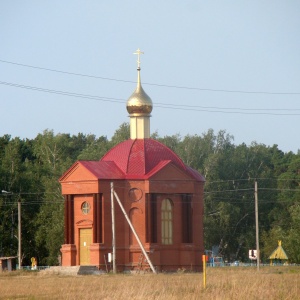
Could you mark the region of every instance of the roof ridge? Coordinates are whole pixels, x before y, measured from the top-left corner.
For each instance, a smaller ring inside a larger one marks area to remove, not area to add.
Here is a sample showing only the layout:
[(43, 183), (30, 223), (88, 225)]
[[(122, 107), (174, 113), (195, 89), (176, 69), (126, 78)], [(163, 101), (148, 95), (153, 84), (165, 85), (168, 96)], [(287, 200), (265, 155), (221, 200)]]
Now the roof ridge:
[(126, 170), (125, 174), (128, 174), (129, 170), (129, 162), (131, 157), (132, 151), (132, 150), (137, 140), (138, 139), (130, 139), (130, 141), (132, 141), (129, 152), (127, 153), (130, 155), (127, 155)]

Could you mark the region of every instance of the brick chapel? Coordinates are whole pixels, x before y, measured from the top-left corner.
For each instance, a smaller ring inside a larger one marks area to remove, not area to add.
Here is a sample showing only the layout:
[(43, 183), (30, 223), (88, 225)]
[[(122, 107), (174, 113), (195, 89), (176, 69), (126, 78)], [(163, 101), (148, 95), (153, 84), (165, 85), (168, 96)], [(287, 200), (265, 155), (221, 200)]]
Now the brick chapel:
[[(150, 137), (150, 118), (153, 107), (152, 101), (142, 87), (140, 75), (140, 53), (138, 49), (138, 74), (137, 87), (128, 100), (126, 106), (130, 121), (130, 139), (122, 142), (110, 150), (98, 161), (77, 161), (61, 176), (60, 181), (65, 202), (65, 210), (64, 243), (61, 248), (62, 258), (62, 266), (80, 266), (84, 265), (97, 266), (100, 270), (105, 270), (112, 250), (112, 222), (114, 218), (115, 236), (115, 262), (118, 271), (126, 271), (133, 270), (138, 266), (141, 255), (141, 248), (125, 217), (126, 214), (151, 261), (157, 271), (175, 271), (179, 269), (185, 269), (191, 271), (202, 271), (202, 254), (204, 254), (203, 231), (203, 192), (205, 180), (201, 174), (188, 166), (169, 148)], [(112, 183), (125, 211), (125, 215), (114, 199), (111, 188)], [(114, 217), (112, 217), (112, 206), (114, 206)]]

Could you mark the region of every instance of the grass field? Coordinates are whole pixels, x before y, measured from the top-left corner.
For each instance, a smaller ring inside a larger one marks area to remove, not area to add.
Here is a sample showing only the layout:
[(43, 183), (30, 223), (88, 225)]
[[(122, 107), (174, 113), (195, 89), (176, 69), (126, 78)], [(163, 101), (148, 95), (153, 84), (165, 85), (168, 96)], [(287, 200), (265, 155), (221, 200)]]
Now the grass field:
[(261, 267), (259, 272), (253, 267), (239, 267), (207, 268), (207, 274), (206, 289), (203, 288), (203, 275), (186, 273), (164, 274), (125, 275), (121, 274), (112, 275), (63, 276), (41, 272), (31, 272), (19, 271), (0, 273), (0, 299), (232, 299), (290, 299), (300, 299), (300, 267), (282, 266), (280, 267)]

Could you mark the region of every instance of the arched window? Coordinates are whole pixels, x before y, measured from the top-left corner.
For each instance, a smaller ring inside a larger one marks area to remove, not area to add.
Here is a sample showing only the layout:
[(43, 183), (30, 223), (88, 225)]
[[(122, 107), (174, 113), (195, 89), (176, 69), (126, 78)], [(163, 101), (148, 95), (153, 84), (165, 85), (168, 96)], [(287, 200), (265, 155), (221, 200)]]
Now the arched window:
[(172, 222), (173, 218), (172, 205), (171, 201), (169, 199), (165, 199), (162, 201), (161, 210), (161, 228), (162, 244), (169, 245), (173, 243), (173, 226)]
[(91, 208), (90, 204), (87, 202), (83, 202), (82, 206), (81, 207), (82, 213), (86, 215), (90, 212), (90, 208)]

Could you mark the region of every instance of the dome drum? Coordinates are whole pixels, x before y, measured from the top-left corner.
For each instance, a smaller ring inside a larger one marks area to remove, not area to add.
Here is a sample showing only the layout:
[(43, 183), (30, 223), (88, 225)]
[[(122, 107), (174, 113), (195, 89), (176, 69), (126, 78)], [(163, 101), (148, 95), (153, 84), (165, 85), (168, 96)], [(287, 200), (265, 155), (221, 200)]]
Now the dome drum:
[(142, 106), (142, 107), (138, 105), (134, 105), (130, 106), (127, 106), (127, 110), (131, 117), (132, 116), (150, 116), (150, 114), (152, 110), (152, 106), (147, 106), (149, 105)]

